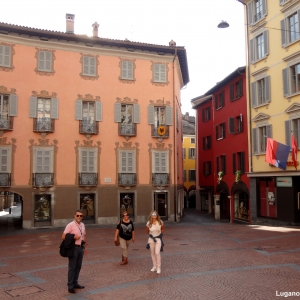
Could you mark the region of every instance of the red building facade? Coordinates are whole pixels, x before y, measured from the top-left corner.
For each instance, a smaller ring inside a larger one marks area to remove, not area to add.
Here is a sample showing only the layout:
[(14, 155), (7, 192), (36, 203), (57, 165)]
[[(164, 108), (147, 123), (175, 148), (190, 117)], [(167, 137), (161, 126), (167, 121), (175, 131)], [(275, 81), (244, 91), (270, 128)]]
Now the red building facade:
[(197, 191), (196, 195), (197, 203), (196, 208), (199, 210), (206, 210), (210, 213), (214, 213), (216, 219), (227, 219), (231, 221), (237, 220), (249, 222), (250, 218), (249, 179), (245, 174), (248, 170), (248, 139), (247, 116), (246, 85), (245, 67), (240, 67), (233, 72), (203, 95), (192, 99), (193, 108), (196, 109), (196, 147), (197, 151), (196, 160), (196, 185)]

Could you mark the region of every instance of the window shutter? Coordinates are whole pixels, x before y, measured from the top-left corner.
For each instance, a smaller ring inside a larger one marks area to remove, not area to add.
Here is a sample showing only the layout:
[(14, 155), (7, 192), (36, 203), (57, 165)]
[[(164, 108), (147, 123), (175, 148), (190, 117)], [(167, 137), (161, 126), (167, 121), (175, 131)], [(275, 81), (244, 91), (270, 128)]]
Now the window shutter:
[(250, 42), (250, 60), (252, 64), (255, 62), (255, 39), (251, 39)]
[(45, 51), (38, 51), (38, 70), (40, 71), (44, 71), (45, 69)]
[(95, 121), (101, 122), (102, 120), (102, 102), (100, 102), (96, 101), (95, 103), (96, 107), (95, 116)]
[(221, 96), (221, 107), (224, 107), (225, 105), (225, 93), (226, 92), (222, 91)]
[[(299, 8), (297, 12), (298, 18), (298, 33), (300, 33), (300, 10)], [(299, 39), (299, 36), (298, 37)]]
[(234, 134), (235, 132), (235, 118), (230, 118), (228, 119), (229, 125), (229, 132), (230, 134)]
[(121, 103), (115, 103), (114, 106), (114, 122), (119, 122), (117, 123), (121, 122)]
[(266, 0), (262, 0), (262, 17), (266, 16), (267, 12), (267, 9)]
[(268, 104), (271, 100), (270, 95), (270, 76), (268, 76), (264, 78), (265, 86), (265, 99)]
[(258, 128), (253, 128), (252, 132), (253, 148), (254, 154), (258, 154)]
[(153, 77), (154, 82), (159, 82), (160, 76), (160, 71), (159, 64), (154, 64)]
[(76, 100), (75, 103), (75, 120), (82, 120), (82, 100)]
[(268, 30), (266, 30), (263, 32), (264, 46), (264, 54), (266, 57), (269, 53), (268, 38)]
[(280, 0), (280, 5), (283, 5), (285, 1), (286, 0)]
[(168, 160), (167, 162), (168, 156), (166, 152), (161, 152), (161, 172), (164, 173), (168, 173)]
[(288, 144), (291, 148), (291, 122), (292, 121), (289, 120), (285, 121), (285, 142), (287, 146)]
[(251, 94), (252, 106), (253, 108), (257, 107), (257, 101), (256, 86), (257, 82), (252, 82), (251, 85)]
[(188, 148), (188, 158), (191, 159), (191, 148)]
[(187, 149), (183, 148), (183, 157), (185, 160), (186, 156), (186, 150)]
[(128, 69), (127, 75), (127, 79), (133, 79), (133, 63), (132, 61), (128, 61), (127, 64), (127, 71)]
[(218, 140), (219, 136), (219, 132), (218, 134), (219, 129), (219, 125), (216, 125), (216, 139)]
[(227, 137), (226, 136), (226, 123), (224, 123), (226, 122), (222, 123), (222, 126), (223, 138)]
[(89, 153), (89, 160), (88, 171), (90, 172), (94, 172), (95, 170), (95, 151), (90, 150)]
[(226, 157), (227, 156), (223, 155), (222, 164), (222, 170), (225, 176), (226, 172)]
[(37, 97), (30, 97), (30, 110), (29, 117), (32, 118), (36, 118), (37, 116)]
[(52, 52), (48, 51), (46, 51), (45, 54), (45, 71), (47, 71), (51, 72), (52, 70)]
[(241, 170), (243, 174), (245, 171), (245, 152), (241, 152)]
[(248, 5), (248, 12), (249, 24), (252, 25), (253, 23), (253, 1), (251, 1)]
[(89, 57), (85, 56), (83, 56), (83, 75), (90, 75), (89, 72)]
[(9, 46), (3, 46), (3, 66), (8, 67), (10, 67), (11, 57), (11, 47)]
[(51, 98), (51, 108), (50, 117), (53, 119), (58, 119), (58, 98)]
[(122, 79), (127, 79), (127, 61), (122, 61)]
[(239, 119), (239, 133), (243, 131), (243, 127), (242, 114), (240, 114), (238, 121)]
[(218, 99), (219, 97), (217, 94), (215, 97), (215, 109), (217, 110), (219, 107), (218, 101), (219, 103)]
[(161, 64), (160, 67), (160, 81), (162, 82), (166, 82), (166, 66), (165, 64)]
[(172, 108), (171, 106), (167, 106), (165, 107), (166, 111), (166, 125), (173, 125), (172, 122)]
[(231, 84), (230, 87), (230, 100), (231, 102), (234, 101), (234, 84)]
[(87, 172), (88, 170), (88, 151), (86, 150), (81, 150), (81, 172)]
[(272, 138), (272, 125), (266, 125), (266, 133), (267, 137)]
[(6, 172), (10, 173), (10, 169), (9, 162), (10, 164), (9, 149), (7, 148), (1, 148), (0, 153), (1, 155), (0, 160), (1, 158), (0, 172)]
[(153, 125), (154, 123), (154, 107), (153, 105), (149, 105), (148, 108), (148, 124)]
[(43, 172), (48, 173), (52, 172), (51, 171), (51, 159), (50, 150), (44, 150), (43, 168)]
[(290, 94), (289, 83), (289, 68), (286, 68), (282, 70), (283, 82), (283, 91), (284, 97), (288, 98)]
[(239, 83), (238, 87), (239, 85), (239, 92), (238, 96), (241, 97), (243, 96), (243, 78), (240, 78)]
[(233, 174), (235, 174), (236, 170), (236, 153), (233, 153), (232, 157), (233, 167)]
[(140, 123), (140, 105), (138, 104), (133, 104), (133, 123)]
[(281, 31), (281, 41), (282, 47), (285, 47), (287, 43), (287, 38), (286, 23), (286, 19), (284, 19), (280, 21)]
[(9, 97), (9, 116), (17, 116), (18, 106), (18, 96), (16, 95), (10, 94)]
[(96, 58), (94, 57), (89, 57), (90, 65), (89, 75), (94, 76), (96, 76)]

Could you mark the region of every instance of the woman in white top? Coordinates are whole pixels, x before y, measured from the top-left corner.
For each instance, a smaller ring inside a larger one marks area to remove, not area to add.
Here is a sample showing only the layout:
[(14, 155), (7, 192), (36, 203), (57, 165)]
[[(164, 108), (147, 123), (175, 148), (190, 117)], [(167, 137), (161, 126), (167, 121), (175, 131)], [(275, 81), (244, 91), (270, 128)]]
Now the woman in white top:
[(146, 227), (146, 231), (149, 235), (148, 243), (150, 246), (151, 255), (153, 264), (151, 271), (154, 272), (156, 271), (158, 275), (159, 274), (161, 273), (161, 257), (160, 252), (162, 244), (161, 237), (164, 231), (164, 225), (160, 218), (160, 217), (156, 211), (152, 211), (149, 216), (148, 223), (147, 221)]

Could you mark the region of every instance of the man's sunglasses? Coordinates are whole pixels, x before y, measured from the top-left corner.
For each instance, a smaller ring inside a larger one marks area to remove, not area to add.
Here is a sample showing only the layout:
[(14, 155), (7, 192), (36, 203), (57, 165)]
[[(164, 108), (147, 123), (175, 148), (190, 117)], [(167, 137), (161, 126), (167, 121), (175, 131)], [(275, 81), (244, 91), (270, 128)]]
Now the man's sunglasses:
[(81, 217), (82, 219), (83, 215), (76, 215), (76, 217)]

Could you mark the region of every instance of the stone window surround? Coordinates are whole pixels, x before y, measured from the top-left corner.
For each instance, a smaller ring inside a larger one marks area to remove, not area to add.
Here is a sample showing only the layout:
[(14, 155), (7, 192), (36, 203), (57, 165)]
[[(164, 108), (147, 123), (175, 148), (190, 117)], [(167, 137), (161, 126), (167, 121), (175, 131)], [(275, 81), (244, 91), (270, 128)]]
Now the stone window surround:
[[(81, 67), (81, 72), (79, 74), (80, 77), (85, 80), (98, 80), (99, 76), (98, 71), (99, 59), (99, 55), (88, 54), (80, 53), (80, 60), (79, 60)], [(95, 66), (96, 71), (96, 75), (94, 76), (83, 75), (83, 58), (84, 56), (93, 57), (96, 59), (96, 68)]]
[[(119, 57), (120, 62), (119, 60), (120, 76), (118, 78), (121, 83), (130, 84), (134, 84), (136, 81), (135, 75), (136, 63), (135, 64), (136, 59), (123, 58)], [(131, 61), (133, 64), (133, 78), (131, 79), (123, 79), (122, 76), (122, 61)]]
[[(34, 56), (36, 60), (36, 68), (33, 70), (37, 73), (36, 74), (43, 76), (53, 76), (55, 74), (54, 65), (54, 60), (56, 59), (55, 54), (55, 50), (48, 49), (44, 48), (35, 48), (36, 50), (35, 56)], [(38, 70), (38, 63), (39, 55), (38, 57), (39, 51), (44, 51), (53, 53), (52, 54), (52, 66), (51, 71), (42, 71)]]
[(0, 45), (4, 46), (8, 46), (11, 47), (11, 56), (10, 67), (0, 66), (0, 71), (10, 72), (14, 70), (15, 67), (13, 65), (13, 56), (15, 55), (15, 51), (14, 48), (15, 44), (8, 43), (2, 42), (0, 42)]

